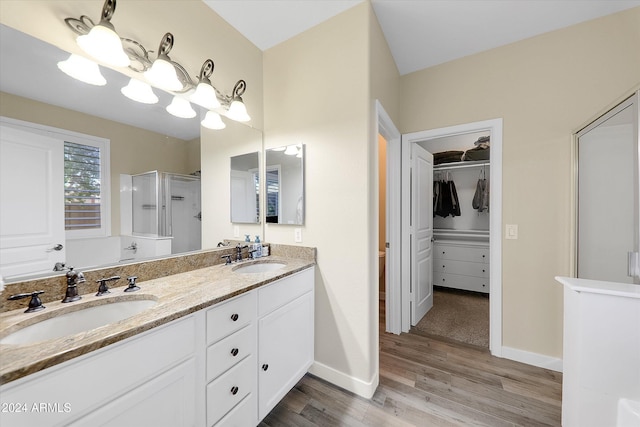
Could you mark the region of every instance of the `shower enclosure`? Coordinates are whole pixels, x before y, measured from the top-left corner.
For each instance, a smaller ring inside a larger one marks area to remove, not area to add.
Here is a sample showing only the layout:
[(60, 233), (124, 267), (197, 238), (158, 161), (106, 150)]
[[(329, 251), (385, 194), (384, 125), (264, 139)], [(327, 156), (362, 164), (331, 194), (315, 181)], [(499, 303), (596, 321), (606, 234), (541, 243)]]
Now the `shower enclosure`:
[(154, 171), (131, 176), (133, 187), (132, 196), (133, 207), (132, 218), (132, 230), (134, 234), (149, 237), (171, 237), (171, 254), (201, 249), (201, 194), (200, 177), (196, 176)]

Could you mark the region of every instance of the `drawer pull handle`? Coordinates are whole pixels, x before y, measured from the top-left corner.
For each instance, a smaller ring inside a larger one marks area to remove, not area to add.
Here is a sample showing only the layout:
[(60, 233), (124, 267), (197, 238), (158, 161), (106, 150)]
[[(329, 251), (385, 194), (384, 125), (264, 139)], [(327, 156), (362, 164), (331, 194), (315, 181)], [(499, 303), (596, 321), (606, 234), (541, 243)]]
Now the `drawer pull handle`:
[(267, 371), (269, 367), (269, 365), (267, 364), (263, 364), (262, 366), (262, 370), (265, 371)]
[(231, 355), (235, 357), (239, 352), (240, 351), (236, 348), (233, 348), (231, 351)]
[(484, 274), (485, 270), (485, 269), (483, 269), (482, 271)]
[(441, 266), (444, 268), (445, 268), (445, 265)]
[(236, 321), (238, 320), (239, 316), (239, 315), (235, 313), (231, 315), (231, 320), (235, 322)]
[(239, 390), (240, 389), (236, 386), (233, 386), (230, 391), (232, 395), (236, 395)]

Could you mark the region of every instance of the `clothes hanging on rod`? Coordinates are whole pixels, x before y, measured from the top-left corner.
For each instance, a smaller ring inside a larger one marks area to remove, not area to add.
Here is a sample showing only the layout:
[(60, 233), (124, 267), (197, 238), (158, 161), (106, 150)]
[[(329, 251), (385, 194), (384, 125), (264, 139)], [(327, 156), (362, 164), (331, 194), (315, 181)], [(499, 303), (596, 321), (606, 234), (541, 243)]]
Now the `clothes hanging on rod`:
[(475, 192), (472, 203), (472, 207), (480, 212), (489, 211), (489, 184), (486, 178), (486, 171), (484, 167), (480, 172), (477, 183)]
[(440, 175), (439, 179), (434, 179), (433, 186), (433, 213), (434, 217), (437, 215), (442, 217), (453, 216), (460, 216), (461, 212), (455, 184), (450, 178), (449, 172), (446, 172)]

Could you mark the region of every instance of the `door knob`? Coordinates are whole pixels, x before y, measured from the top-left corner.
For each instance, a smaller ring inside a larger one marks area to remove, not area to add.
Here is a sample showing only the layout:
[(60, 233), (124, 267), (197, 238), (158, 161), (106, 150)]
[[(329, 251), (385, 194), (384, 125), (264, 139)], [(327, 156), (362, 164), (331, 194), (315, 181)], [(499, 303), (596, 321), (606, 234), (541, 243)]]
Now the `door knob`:
[(63, 249), (63, 245), (61, 244), (56, 244), (54, 247), (47, 249), (47, 252), (56, 251), (61, 251)]

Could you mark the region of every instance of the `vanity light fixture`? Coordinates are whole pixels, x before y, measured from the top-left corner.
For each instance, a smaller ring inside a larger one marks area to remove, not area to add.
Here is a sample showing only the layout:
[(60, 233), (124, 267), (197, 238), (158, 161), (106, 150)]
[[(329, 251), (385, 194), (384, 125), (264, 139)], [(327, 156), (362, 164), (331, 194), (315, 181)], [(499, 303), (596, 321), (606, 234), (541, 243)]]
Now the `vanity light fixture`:
[(188, 100), (180, 95), (175, 95), (172, 100), (171, 104), (166, 107), (167, 112), (177, 117), (184, 118), (192, 118), (196, 116), (196, 113), (191, 106)]
[(130, 99), (141, 103), (150, 104), (154, 104), (158, 102), (159, 98), (155, 94), (152, 89), (150, 85), (140, 80), (132, 78), (126, 87), (120, 88), (123, 95)]
[[(79, 18), (66, 18), (65, 22), (78, 36), (79, 45), (92, 46), (85, 51), (107, 64), (115, 66), (128, 66), (129, 70), (143, 74), (148, 83), (173, 95), (182, 95), (181, 99), (175, 99), (166, 110), (177, 116), (190, 118), (196, 115), (186, 96), (192, 94), (189, 98), (193, 103), (214, 113), (218, 116), (208, 114), (202, 125), (214, 129), (222, 129), (220, 115), (239, 122), (245, 122), (251, 120), (242, 97), (246, 89), (246, 83), (243, 79), (237, 81), (230, 96), (221, 92), (211, 83), (210, 78), (215, 65), (211, 59), (207, 59), (202, 66), (198, 80), (194, 81), (182, 65), (170, 59), (169, 55), (174, 43), (174, 35), (168, 31), (161, 40), (155, 59), (150, 58), (150, 52), (138, 41), (117, 35), (110, 21), (115, 11), (116, 0), (105, 0), (99, 25), (95, 25), (91, 19), (84, 15)], [(131, 99), (145, 103), (155, 103), (157, 97), (149, 87), (144, 87), (134, 78), (126, 87), (121, 89), (122, 93)], [(68, 74), (85, 82), (78, 74)], [(95, 45), (91, 41), (95, 37), (100, 42)], [(122, 52), (127, 57), (126, 62), (118, 52)], [(120, 59), (110, 59), (112, 56)], [(105, 56), (106, 52), (112, 53)]]
[(103, 86), (106, 84), (106, 80), (100, 71), (98, 64), (79, 55), (71, 54), (67, 60), (58, 62), (57, 64), (58, 68), (66, 74), (78, 80), (92, 85)]
[(153, 85), (165, 90), (174, 92), (184, 90), (184, 85), (179, 79), (174, 65), (168, 55), (173, 46), (174, 40), (174, 36), (170, 33), (166, 33), (163, 37), (159, 45), (157, 58), (153, 62), (150, 68), (144, 72), (145, 78)]
[(298, 146), (296, 145), (290, 145), (288, 146), (287, 146), (285, 151), (284, 152), (285, 155), (297, 155), (298, 153)]
[(124, 52), (122, 42), (110, 21), (115, 11), (116, 4), (116, 0), (106, 0), (103, 6), (100, 22), (96, 26), (88, 17), (84, 17), (93, 25), (88, 34), (80, 35), (76, 40), (77, 44), (88, 54), (96, 59), (110, 65), (121, 67), (129, 66), (130, 60), (126, 53)]
[(218, 130), (224, 129), (226, 126), (222, 120), (219, 114), (213, 111), (207, 111), (205, 118), (201, 123), (202, 126), (209, 129)]
[(226, 116), (231, 119), (240, 122), (245, 122), (250, 120), (250, 116), (248, 114), (245, 106), (241, 96), (245, 92), (246, 88), (246, 82), (243, 80), (239, 80), (234, 87), (233, 94)]
[(209, 110), (212, 110), (221, 106), (214, 89), (209, 78), (214, 70), (214, 63), (211, 59), (207, 59), (202, 66), (199, 76), (199, 80), (194, 93), (190, 96), (190, 101)]

